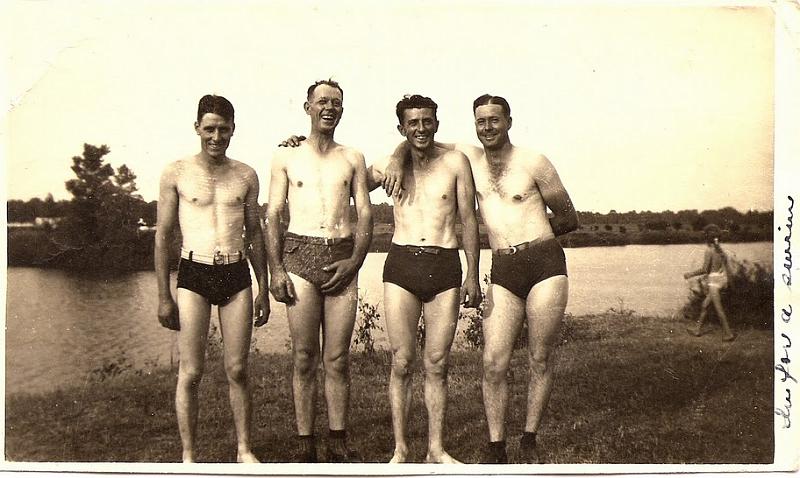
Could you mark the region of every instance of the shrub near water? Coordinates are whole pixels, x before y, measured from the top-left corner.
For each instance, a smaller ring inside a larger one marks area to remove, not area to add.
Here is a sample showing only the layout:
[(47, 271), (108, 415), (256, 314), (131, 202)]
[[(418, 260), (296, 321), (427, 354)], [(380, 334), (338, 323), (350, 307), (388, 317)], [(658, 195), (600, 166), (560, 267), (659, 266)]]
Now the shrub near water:
[[(732, 276), (728, 278), (728, 287), (722, 291), (722, 302), (732, 327), (742, 326), (769, 329), (773, 327), (773, 292), (774, 282), (772, 266), (765, 266), (747, 261), (738, 261), (732, 260)], [(699, 315), (702, 302), (705, 296), (697, 285), (690, 288), (689, 295), (682, 311), (684, 317), (695, 321)], [(708, 315), (716, 319), (716, 314), (712, 305)]]

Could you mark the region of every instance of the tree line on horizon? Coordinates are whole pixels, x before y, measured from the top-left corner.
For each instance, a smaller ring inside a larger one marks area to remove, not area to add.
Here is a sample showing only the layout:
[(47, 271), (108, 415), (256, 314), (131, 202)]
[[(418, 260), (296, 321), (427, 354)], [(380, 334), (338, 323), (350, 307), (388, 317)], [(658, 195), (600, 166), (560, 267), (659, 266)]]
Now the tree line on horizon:
[[(72, 157), (72, 167), (75, 177), (65, 182), (65, 187), (72, 195), (72, 199), (55, 201), (50, 193), (43, 199), (7, 200), (7, 219), (9, 223), (31, 223), (37, 218), (59, 218), (57, 226), (45, 221), (46, 236), (9, 230), (9, 260), (18, 259), (12, 252), (30, 256), (20, 261), (73, 268), (96, 267), (110, 267), (121, 260), (129, 268), (152, 262), (152, 234), (142, 233), (140, 225), (156, 225), (157, 201), (146, 201), (139, 195), (134, 172), (124, 164), (115, 169), (105, 160), (110, 151), (106, 145), (98, 146), (84, 144), (83, 155)], [(590, 245), (621, 245), (631, 243), (667, 243), (698, 242), (701, 238), (699, 233), (708, 223), (716, 223), (731, 234), (733, 241), (772, 240), (773, 211), (748, 211), (743, 213), (731, 207), (714, 210), (649, 211), (617, 213), (578, 212), (581, 229), (562, 238), (564, 245), (571, 247)], [(386, 203), (373, 204), (374, 223), (394, 225), (393, 206)], [(376, 248), (390, 240), (385, 230), (376, 239)], [(268, 206), (262, 204), (262, 218)], [(479, 223), (484, 222), (478, 210)], [(351, 214), (355, 217), (355, 210), (351, 206)]]

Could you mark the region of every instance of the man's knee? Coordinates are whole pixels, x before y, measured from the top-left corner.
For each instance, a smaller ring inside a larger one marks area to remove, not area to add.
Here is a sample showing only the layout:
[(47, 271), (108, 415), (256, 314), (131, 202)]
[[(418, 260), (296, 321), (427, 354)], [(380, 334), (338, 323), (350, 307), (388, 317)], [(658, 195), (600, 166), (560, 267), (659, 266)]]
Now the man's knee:
[(302, 375), (309, 375), (315, 373), (316, 369), (318, 365), (319, 353), (312, 349), (296, 349), (293, 353), (293, 364), (295, 373)]
[(509, 360), (504, 357), (497, 354), (484, 353), (483, 360), (483, 364), (484, 378), (491, 383), (499, 383), (505, 380), (509, 364)]
[(346, 376), (349, 368), (349, 355), (346, 350), (344, 352), (328, 357), (324, 357), (324, 365), (326, 374), (329, 374), (333, 376)]
[(182, 363), (179, 365), (178, 380), (179, 385), (194, 387), (198, 387), (203, 375), (204, 369), (202, 364), (188, 364)]
[(409, 377), (412, 371), (412, 367), (416, 357), (413, 353), (394, 352), (392, 360), (392, 373), (399, 378), (404, 378)]
[(443, 377), (447, 375), (448, 353), (443, 351), (433, 351), (431, 352), (426, 352), (424, 359), (425, 373), (428, 375), (438, 377)]
[(549, 371), (552, 364), (553, 350), (553, 346), (548, 344), (535, 344), (529, 351), (528, 355), (531, 372), (538, 375), (542, 375)]
[(234, 383), (242, 383), (246, 382), (247, 378), (247, 369), (245, 361), (241, 360), (233, 360), (225, 364), (225, 369), (227, 378), (229, 382)]

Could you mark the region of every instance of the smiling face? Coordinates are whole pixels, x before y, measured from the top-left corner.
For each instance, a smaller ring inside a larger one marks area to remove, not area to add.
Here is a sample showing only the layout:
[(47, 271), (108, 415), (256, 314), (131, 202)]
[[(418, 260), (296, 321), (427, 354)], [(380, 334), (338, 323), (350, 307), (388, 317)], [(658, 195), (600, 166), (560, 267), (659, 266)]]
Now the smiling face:
[(195, 122), (195, 129), (201, 140), (201, 151), (213, 158), (218, 159), (224, 158), (235, 128), (234, 123), (217, 114), (211, 113), (205, 113), (202, 117), (199, 123)]
[(511, 127), (512, 122), (510, 117), (506, 116), (502, 106), (493, 104), (478, 106), (475, 110), (475, 119), (476, 133), (480, 141), (486, 149), (493, 150), (499, 149), (510, 142), (508, 132)]
[(340, 121), (343, 111), (343, 107), (342, 103), (343, 99), (342, 93), (339, 89), (326, 84), (319, 84), (314, 90), (308, 100), (304, 105), (306, 113), (310, 116), (312, 125), (312, 131), (317, 131), (325, 133), (332, 133)]
[(403, 111), (403, 120), (402, 124), (398, 126), (398, 130), (407, 140), (412, 147), (420, 150), (424, 150), (432, 146), (434, 141), (434, 136), (438, 128), (438, 123), (432, 108), (410, 108)]

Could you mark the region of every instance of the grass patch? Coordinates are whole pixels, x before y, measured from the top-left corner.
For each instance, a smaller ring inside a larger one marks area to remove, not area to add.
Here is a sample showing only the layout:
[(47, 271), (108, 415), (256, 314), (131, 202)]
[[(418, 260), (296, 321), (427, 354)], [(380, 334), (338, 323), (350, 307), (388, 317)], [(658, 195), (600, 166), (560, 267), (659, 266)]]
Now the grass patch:
[[(731, 344), (722, 343), (716, 333), (697, 338), (686, 335), (681, 319), (655, 318), (613, 313), (566, 319), (558, 352), (555, 386), (539, 437), (543, 458), (547, 463), (771, 463), (773, 454), (772, 375), (772, 332), (758, 329), (739, 330), (739, 337)], [(174, 462), (180, 459), (180, 446), (174, 411), (175, 371), (161, 368), (141, 373), (125, 373), (76, 387), (43, 394), (6, 397), (6, 459), (11, 461)], [(265, 462), (294, 462), (294, 427), (289, 356), (257, 353), (251, 357), (250, 370), (254, 404), (253, 451)], [(356, 353), (351, 357), (352, 397), (349, 428), (352, 446), (369, 462), (386, 462), (390, 457), (393, 444), (387, 389), (390, 360), (388, 352), (378, 351), (372, 354)], [(478, 463), (487, 435), (480, 387), (481, 367), (480, 350), (455, 352), (451, 360), (445, 445), (454, 457), (466, 462)], [(235, 441), (224, 373), (217, 355), (211, 355), (202, 387), (197, 449), (198, 459), (205, 462), (230, 462), (235, 460)], [(525, 350), (517, 350), (509, 373), (512, 393), (508, 421), (510, 456), (515, 459), (524, 421), (527, 368)], [(412, 460), (422, 461), (427, 437), (426, 415), (422, 399), (421, 374), (415, 374), (412, 411), (409, 433)], [(327, 425), (324, 401), (320, 395), (316, 432), (323, 442)]]

